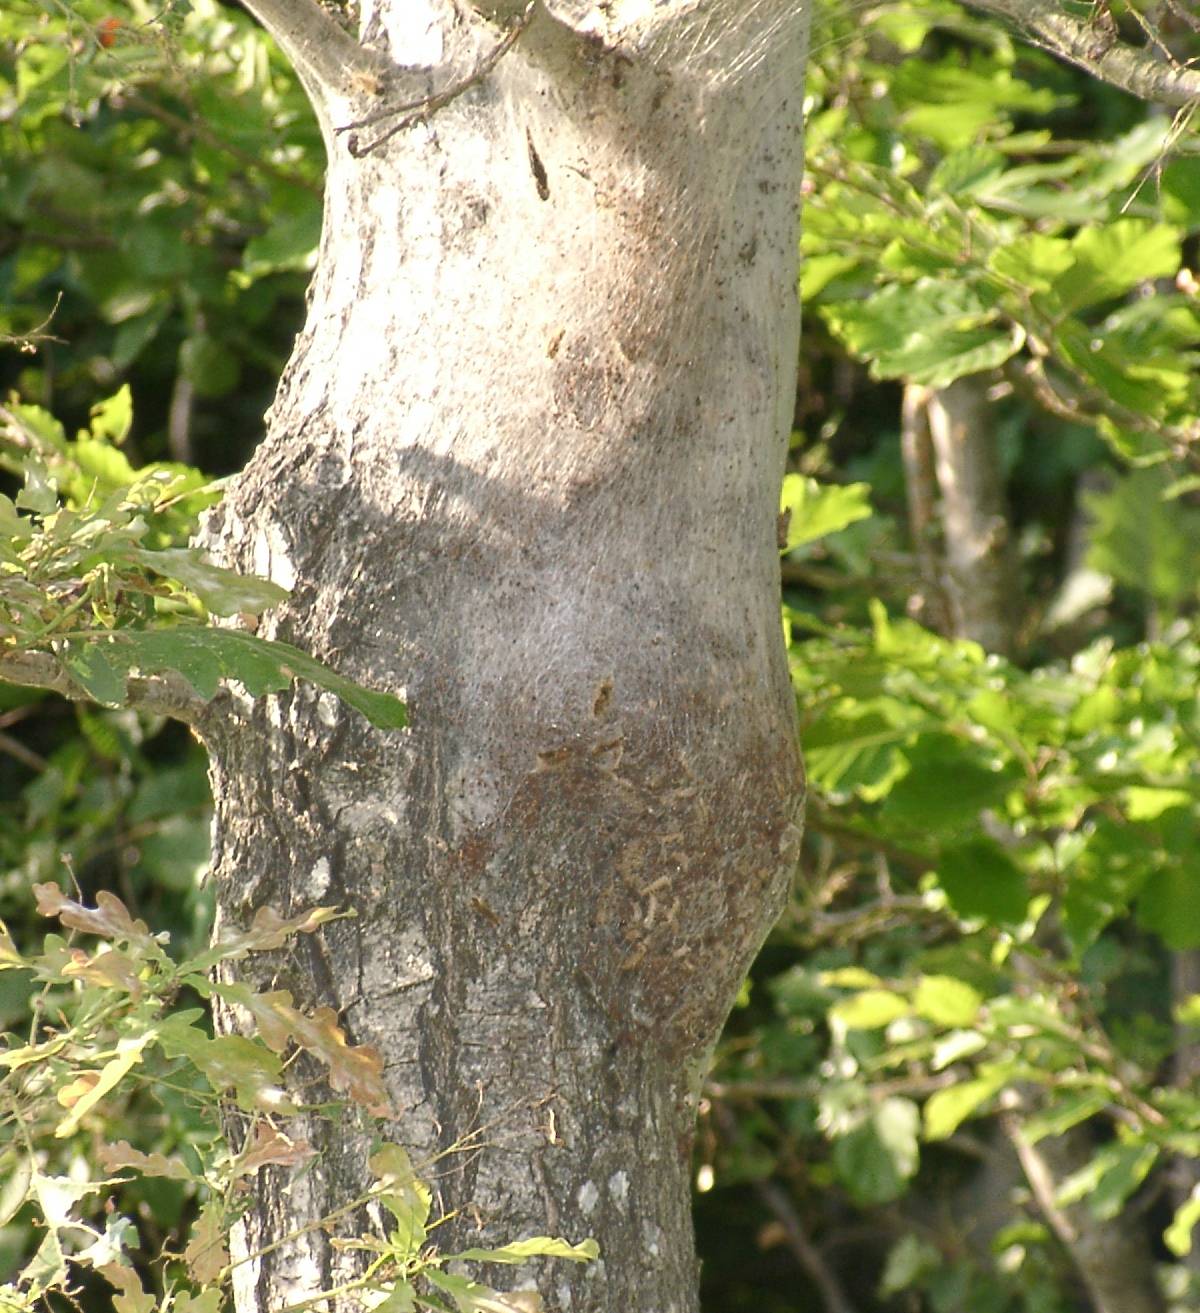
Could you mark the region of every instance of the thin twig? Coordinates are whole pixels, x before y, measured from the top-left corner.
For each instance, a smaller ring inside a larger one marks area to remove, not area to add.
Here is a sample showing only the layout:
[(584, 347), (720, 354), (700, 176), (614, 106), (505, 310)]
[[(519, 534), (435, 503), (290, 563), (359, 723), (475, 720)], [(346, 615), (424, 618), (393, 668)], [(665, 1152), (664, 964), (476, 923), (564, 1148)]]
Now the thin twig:
[[(411, 126), (427, 120), (436, 112), (485, 79), (513, 46), (532, 19), (536, 0), (530, 0), (524, 10), (497, 44), (476, 66), (469, 74), (440, 91), (419, 99), (384, 108), (354, 122), (335, 128), (336, 135), (350, 133), (348, 148), (352, 156), (360, 158), (377, 149), (397, 134)], [(387, 130), (365, 144), (359, 141), (356, 131), (378, 123), (395, 115), (403, 116)]]
[(37, 773), (43, 772), (49, 764), (45, 758), (28, 748), (18, 740), (4, 732), (0, 731), (0, 750)]
[[(789, 1196), (776, 1182), (769, 1180), (755, 1180), (753, 1188), (779, 1224), (791, 1252), (799, 1265), (819, 1291), (827, 1313), (855, 1313), (854, 1307), (842, 1287), (837, 1275), (826, 1261), (819, 1248), (811, 1241)], [(744, 1139), (731, 1112), (720, 1103), (713, 1103), (713, 1117), (723, 1138), (731, 1145), (736, 1146)]]

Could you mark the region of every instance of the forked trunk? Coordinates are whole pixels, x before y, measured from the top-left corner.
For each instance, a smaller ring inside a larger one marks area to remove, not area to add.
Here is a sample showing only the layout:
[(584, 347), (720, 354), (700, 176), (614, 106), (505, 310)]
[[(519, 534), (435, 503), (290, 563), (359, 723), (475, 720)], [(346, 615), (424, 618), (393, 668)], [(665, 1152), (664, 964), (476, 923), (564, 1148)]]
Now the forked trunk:
[[(230, 699), (212, 737), (217, 811), (215, 862), (223, 918), (244, 922), (263, 902), (287, 910), (333, 902), (358, 912), (298, 945), (277, 980), (306, 1002), (340, 1008), (349, 1040), (382, 1051), (400, 1140), (431, 1167), (443, 1211), (461, 1210), (436, 1240), (498, 1241), (547, 1232), (600, 1241), (601, 1261), (536, 1269), (549, 1309), (684, 1313), (697, 1302), (687, 1177), (697, 1079), (749, 962), (782, 903), (798, 843), (803, 789), (778, 615), (777, 498), (792, 403), (798, 324), (795, 290), (804, 25), (794, 0), (664, 4), (542, 6), (488, 73), (384, 141), (403, 114), (335, 133), (384, 102), (375, 75), (352, 70), (338, 88), (294, 32), (284, 31), (323, 117), (330, 156), (324, 233), (308, 319), (274, 404), (267, 438), (208, 530), (227, 558), (293, 587), (275, 630), (367, 684), (407, 692), (412, 730), (388, 736), (307, 687), (262, 709)], [(462, 81), (505, 36), (503, 22), (447, 0), (394, 0), (364, 14), (365, 35), (428, 94)], [(362, 1133), (348, 1119), (307, 1178), (266, 1187), (239, 1241), (254, 1250), (343, 1203), (361, 1186)], [(239, 1269), (239, 1313), (279, 1311), (352, 1272), (353, 1258), (316, 1230)]]

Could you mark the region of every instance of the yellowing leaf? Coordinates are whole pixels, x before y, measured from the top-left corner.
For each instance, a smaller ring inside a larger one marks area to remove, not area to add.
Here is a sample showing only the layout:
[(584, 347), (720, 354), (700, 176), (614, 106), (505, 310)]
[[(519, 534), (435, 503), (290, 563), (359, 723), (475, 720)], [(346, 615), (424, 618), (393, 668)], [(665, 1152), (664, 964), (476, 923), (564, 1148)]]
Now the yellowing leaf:
[(86, 1071), (80, 1073), (56, 1092), (56, 1100), (63, 1108), (71, 1108), (83, 1097), (94, 1089), (100, 1078), (99, 1072), (93, 1071)]
[(456, 1256), (461, 1259), (491, 1262), (514, 1265), (523, 1263), (531, 1257), (540, 1256), (558, 1258), (578, 1262), (587, 1262), (598, 1258), (600, 1250), (597, 1242), (590, 1238), (576, 1244), (560, 1238), (541, 1236), (535, 1236), (524, 1240), (516, 1241), (496, 1249), (467, 1249)]
[(259, 1122), (252, 1137), (238, 1158), (235, 1175), (240, 1176), (252, 1175), (266, 1165), (298, 1166), (311, 1159), (316, 1152), (306, 1140), (292, 1140), (276, 1128), (264, 1122)]
[(97, 1269), (115, 1289), (112, 1301), (113, 1313), (154, 1313), (157, 1308), (157, 1300), (144, 1290), (140, 1280), (132, 1268), (120, 1263), (109, 1263)]
[(116, 941), (123, 941), (157, 949), (157, 944), (143, 921), (133, 919), (120, 899), (106, 891), (100, 891), (97, 896), (95, 909), (90, 909), (68, 898), (56, 884), (47, 882), (32, 885), (38, 912), (44, 916), (57, 916), (64, 926)]
[(229, 1256), (224, 1244), (223, 1232), (224, 1222), (223, 1212), (218, 1202), (210, 1201), (203, 1208), (199, 1218), (193, 1228), (192, 1236), (184, 1252), (184, 1258), (191, 1276), (197, 1283), (203, 1285), (215, 1282), (229, 1263)]
[(102, 1068), (92, 1087), (74, 1102), (71, 1113), (55, 1129), (55, 1137), (64, 1138), (76, 1132), (83, 1117), (110, 1091), (117, 1085), (132, 1068), (141, 1061), (143, 1050), (155, 1037), (155, 1031), (149, 1030), (140, 1035), (120, 1040), (117, 1045), (117, 1055)]
[(154, 1176), (182, 1180), (191, 1180), (194, 1176), (180, 1158), (168, 1158), (160, 1153), (146, 1154), (134, 1148), (124, 1139), (113, 1145), (101, 1144), (97, 1146), (97, 1159), (107, 1173), (129, 1168), (144, 1176)]
[(106, 949), (91, 957), (80, 949), (71, 951), (71, 960), (62, 966), (60, 974), (67, 978), (77, 978), (102, 988), (123, 990), (136, 999), (144, 993), (138, 965), (128, 954), (116, 949)]

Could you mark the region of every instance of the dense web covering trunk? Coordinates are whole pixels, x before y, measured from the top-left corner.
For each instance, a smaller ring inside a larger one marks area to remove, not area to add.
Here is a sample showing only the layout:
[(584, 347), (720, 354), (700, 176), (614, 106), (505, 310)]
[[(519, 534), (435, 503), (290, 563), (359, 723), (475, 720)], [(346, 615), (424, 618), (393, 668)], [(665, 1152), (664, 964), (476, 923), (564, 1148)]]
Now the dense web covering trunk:
[[(308, 317), (272, 410), (267, 438), (207, 531), (226, 558), (294, 588), (275, 630), (372, 686), (407, 692), (411, 731), (380, 734), (333, 699), (303, 688), (265, 708), (229, 699), (211, 737), (217, 810), (215, 857), (222, 917), (244, 922), (264, 902), (289, 911), (321, 902), (358, 911), (297, 948), (272, 979), (308, 1003), (339, 1008), (350, 1041), (380, 1048), (401, 1141), (432, 1167), (441, 1209), (461, 1210), (438, 1240), (494, 1241), (547, 1232), (599, 1239), (603, 1259), (589, 1265), (546, 1264), (535, 1272), (548, 1308), (683, 1313), (697, 1302), (687, 1179), (696, 1082), (748, 964), (781, 905), (800, 839), (802, 783), (778, 614), (777, 499), (791, 411), (798, 326), (795, 286), (805, 20), (794, 0), (519, 6), (400, 0), (364, 8), (361, 49), (314, 8), (252, 3), (299, 65), (325, 128), (329, 159), (325, 228)], [(363, 1132), (348, 1117), (311, 1175), (266, 1189), (235, 1243), (255, 1249), (338, 1207), (362, 1185)], [(344, 1278), (354, 1260), (318, 1230), (239, 1268), (238, 1310), (278, 1310)], [(379, 113), (467, 83), (421, 110)], [(494, 62), (488, 60), (517, 21), (527, 25)], [(342, 1234), (371, 1226), (355, 1214)]]

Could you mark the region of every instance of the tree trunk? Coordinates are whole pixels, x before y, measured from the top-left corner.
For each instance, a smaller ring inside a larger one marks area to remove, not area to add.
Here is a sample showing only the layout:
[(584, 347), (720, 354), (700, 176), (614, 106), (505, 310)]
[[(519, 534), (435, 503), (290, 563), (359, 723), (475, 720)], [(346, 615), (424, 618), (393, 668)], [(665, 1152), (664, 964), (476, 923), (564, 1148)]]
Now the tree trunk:
[[(300, 68), (324, 124), (329, 161), (325, 225), (308, 318), (272, 409), (268, 437), (206, 530), (225, 558), (293, 587), (274, 630), (369, 685), (407, 692), (412, 731), (382, 735), (332, 699), (302, 688), (261, 708), (231, 697), (209, 731), (217, 812), (214, 858), (222, 917), (245, 923), (256, 906), (348, 905), (358, 913), (299, 946), (271, 979), (307, 1002), (340, 1008), (348, 1040), (382, 1052), (400, 1140), (431, 1167), (441, 1210), (461, 1210), (435, 1237), (442, 1247), (551, 1232), (601, 1242), (595, 1264), (546, 1263), (534, 1275), (550, 1309), (684, 1313), (697, 1305), (689, 1196), (689, 1155), (697, 1081), (745, 970), (784, 898), (801, 831), (802, 781), (778, 617), (777, 501), (792, 403), (798, 327), (795, 279), (804, 25), (795, 2), (543, 4), (493, 64), (514, 5), (388, 0), (363, 8), (364, 45), (389, 57), (360, 61), (316, 7), (253, 0)], [(343, 1204), (362, 1186), (363, 1130), (343, 1120), (311, 1175), (267, 1186), (234, 1242), (250, 1253)], [(353, 1272), (353, 1257), (315, 1230), (238, 1269), (237, 1309), (280, 1311)], [(337, 132), (387, 106), (435, 94), (433, 103)]]
[[(907, 384), (902, 419), (902, 437), (913, 536), (931, 597), (938, 595), (927, 530), (931, 500), (923, 446), (932, 450), (941, 497), (941, 521), (948, 604), (944, 621), (948, 635), (973, 639), (989, 651), (1010, 655), (1015, 645), (1018, 596), (1010, 530), (990, 408), (982, 378), (971, 375), (938, 390)], [(1010, 1091), (1011, 1105), (1000, 1121), (1039, 1209), (1073, 1263), (1095, 1313), (1163, 1313), (1165, 1305), (1156, 1285), (1152, 1252), (1144, 1228), (1130, 1230), (1127, 1219), (1098, 1219), (1085, 1204), (1059, 1208), (1054, 1196), (1064, 1180), (1090, 1163), (1095, 1147), (1086, 1126), (1076, 1126), (1032, 1144), (1021, 1127), (1043, 1099), (1037, 1089)]]
[[(1004, 490), (996, 448), (991, 404), (987, 398), (984, 378), (969, 375), (939, 389), (906, 385), (902, 431), (906, 456), (923, 439), (932, 449), (941, 504), (945, 565), (946, 632), (978, 641), (987, 651), (1011, 656), (1015, 640), (1017, 583)], [(919, 560), (928, 571), (928, 523), (917, 508), (913, 458), (906, 460), (909, 477), (910, 514)], [(932, 595), (937, 596), (937, 582), (926, 580)]]

